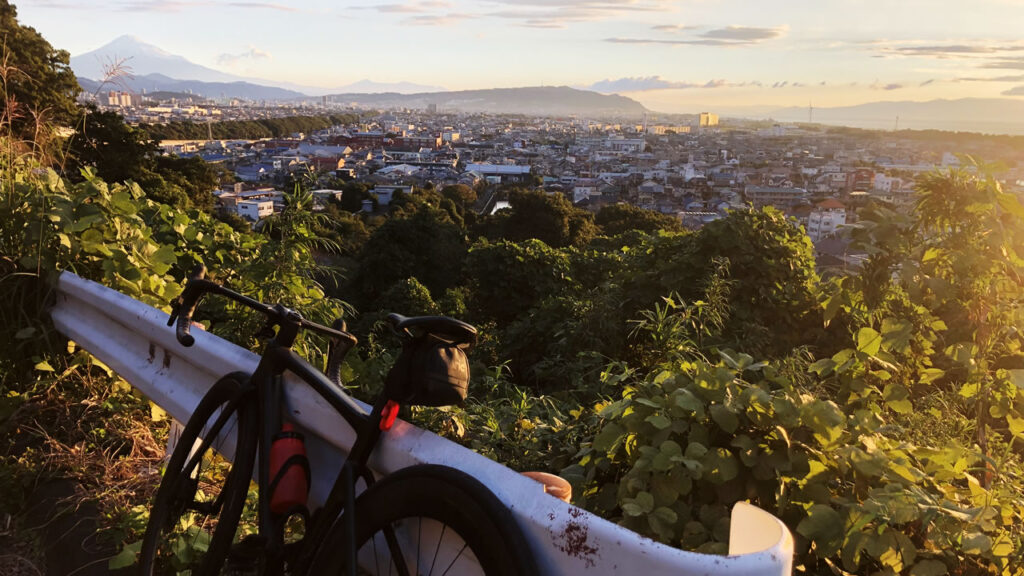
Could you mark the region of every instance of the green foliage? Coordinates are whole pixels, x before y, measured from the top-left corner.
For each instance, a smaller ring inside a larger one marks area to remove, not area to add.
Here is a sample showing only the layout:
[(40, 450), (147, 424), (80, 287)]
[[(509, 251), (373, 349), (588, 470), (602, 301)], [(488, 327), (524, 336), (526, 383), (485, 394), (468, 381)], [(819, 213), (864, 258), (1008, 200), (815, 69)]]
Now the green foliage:
[(277, 137), (287, 137), (295, 133), (308, 133), (328, 128), (332, 126), (358, 123), (358, 116), (351, 114), (334, 114), (325, 116), (295, 116), (249, 120), (235, 120), (207, 123), (195, 123), (190, 121), (172, 122), (164, 124), (141, 125), (141, 129), (148, 133), (149, 137), (157, 141), (168, 140), (206, 140), (212, 132), (213, 139), (253, 139)]
[(576, 208), (561, 194), (549, 194), (541, 190), (530, 190), (514, 189), (507, 195), (511, 207), (508, 212), (496, 216), (495, 228), (502, 238), (514, 241), (537, 239), (553, 247), (582, 246), (589, 242), (597, 233), (597, 229), (593, 222), (593, 217), (590, 213)]
[(365, 302), (388, 289), (394, 283), (414, 276), (434, 294), (440, 294), (460, 281), (466, 250), (466, 240), (460, 227), (452, 221), (449, 214), (442, 210), (425, 206), (407, 215), (391, 218), (373, 231), (359, 255), (360, 267), (355, 284)]
[(601, 207), (596, 216), (595, 222), (603, 234), (612, 236), (635, 230), (647, 233), (656, 233), (661, 230), (677, 232), (682, 230), (682, 226), (676, 218), (650, 210), (646, 210), (627, 204), (612, 204)]
[(36, 147), (42, 145), (54, 126), (73, 126), (79, 115), (75, 100), (81, 89), (69, 64), (69, 55), (67, 51), (54, 49), (35, 29), (18, 23), (16, 8), (7, 0), (0, 0), (0, 35), (2, 42), (0, 53), (3, 63), (0, 79), (3, 96), (0, 100), (0, 117), (16, 139)]
[(545, 298), (558, 293), (570, 284), (568, 256), (538, 240), (528, 240), (520, 243), (504, 241), (493, 243), (478, 243), (470, 250), (466, 265), (468, 276), (472, 279), (471, 306), (479, 320), (496, 322), (500, 325), (508, 324)]
[[(692, 307), (671, 300), (641, 315), (641, 332), (651, 341), (650, 350), (676, 353), (643, 356), (645, 368), (608, 370), (603, 380), (623, 386), (619, 400), (594, 405), (602, 421), (592, 441), (583, 445), (579, 462), (563, 472), (577, 484), (584, 505), (654, 538), (686, 548), (723, 551), (727, 509), (738, 499), (748, 500), (779, 515), (798, 536), (797, 565), (808, 571), (922, 574), (1021, 574), (1024, 554), (1024, 490), (1020, 483), (1024, 405), (1019, 335), (1021, 260), (1017, 257), (1024, 212), (1016, 198), (1002, 193), (993, 181), (956, 173), (930, 176), (922, 182), (916, 219), (879, 209), (870, 210), (854, 234), (871, 255), (860, 274), (834, 280), (822, 287), (821, 306), (828, 331), (817, 359), (799, 353), (767, 363), (720, 348), (717, 361), (706, 359), (694, 333), (714, 334), (730, 320), (698, 326)], [(756, 225), (732, 230), (739, 239), (759, 229)], [(728, 312), (734, 316), (741, 307), (730, 294)], [(799, 274), (790, 278), (813, 286), (813, 279)], [(743, 252), (728, 259), (731, 273)], [(804, 302), (802, 291), (789, 295)]]
[(99, 177), (109, 182), (133, 181), (141, 185), (150, 198), (161, 203), (183, 208), (194, 207), (208, 211), (213, 208), (214, 200), (212, 193), (225, 177), (224, 169), (207, 163), (199, 157), (185, 158), (160, 155), (158, 147), (143, 130), (128, 125), (120, 114), (110, 111), (100, 111), (91, 105), (84, 110), (84, 118), (69, 143), (67, 171), (74, 175), (87, 167), (93, 167)]

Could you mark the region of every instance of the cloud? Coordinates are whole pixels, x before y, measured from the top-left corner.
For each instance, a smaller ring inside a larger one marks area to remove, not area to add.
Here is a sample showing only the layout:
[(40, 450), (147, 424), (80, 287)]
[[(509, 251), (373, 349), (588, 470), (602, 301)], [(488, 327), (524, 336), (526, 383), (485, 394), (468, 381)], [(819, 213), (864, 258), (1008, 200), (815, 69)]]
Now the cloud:
[(911, 56), (920, 56), (940, 58), (948, 58), (962, 55), (985, 54), (997, 53), (1003, 47), (962, 45), (934, 45), (930, 46), (899, 46), (886, 48), (886, 52), (893, 54)]
[(680, 32), (695, 29), (699, 27), (695, 26), (689, 26), (677, 24), (665, 24), (661, 25), (656, 25), (651, 27), (652, 30), (660, 31), (665, 32)]
[(870, 85), (870, 89), (889, 91), (901, 89), (904, 87), (902, 84), (894, 83), (884, 83), (876, 82)]
[(606, 79), (595, 83), (589, 86), (588, 89), (604, 93), (646, 91), (653, 90), (694, 88), (700, 85), (688, 82), (677, 82), (666, 80), (658, 76), (650, 76), (648, 77), (627, 77), (616, 79)]
[(250, 61), (265, 60), (273, 58), (268, 52), (258, 49), (250, 45), (247, 51), (237, 54), (224, 53), (219, 55), (217, 59), (217, 63), (229, 67), (234, 67), (245, 62)]
[(936, 79), (929, 79), (919, 84), (919, 87), (922, 87), (930, 85), (934, 83)]
[(775, 82), (772, 86), (772, 88), (782, 88), (786, 87), (789, 83), (788, 81), (778, 81), (780, 82)]
[(1002, 95), (1011, 96), (1024, 96), (1024, 85), (1020, 85), (1002, 92)]
[(625, 44), (671, 45), (679, 46), (692, 45), (715, 46), (738, 46), (754, 44), (767, 40), (779, 38), (785, 35), (788, 27), (766, 28), (760, 28), (741, 26), (730, 26), (708, 31), (688, 39), (631, 38), (614, 37), (604, 39), (605, 42)]
[(964, 77), (953, 79), (957, 82), (1019, 82), (1024, 81), (1024, 74), (1018, 75), (1008, 75), (992, 77)]
[(1015, 58), (1013, 59), (1003, 59), (992, 61), (982, 65), (981, 68), (988, 69), (1001, 69), (1024, 70), (1024, 58)]
[(178, 12), (184, 9), (202, 5), (198, 2), (170, 1), (138, 1), (136, 2), (122, 2), (114, 6), (116, 10), (127, 12)]
[(672, 2), (668, 0), (487, 0), (492, 4), (498, 5), (503, 8), (481, 15), (517, 21), (517, 25), (537, 28), (566, 28), (570, 23), (613, 19), (632, 12), (661, 12), (673, 10)]
[(402, 24), (417, 26), (445, 26), (457, 23), (467, 19), (475, 18), (476, 16), (471, 14), (455, 13), (449, 13), (447, 14), (420, 14), (408, 17), (402, 20)]
[[(208, 8), (210, 6), (208, 2), (177, 0), (168, 1), (160, 0), (137, 0), (119, 2), (113, 6), (116, 10), (128, 12), (179, 12), (185, 9), (196, 7)], [(250, 1), (233, 1), (222, 5), (226, 7), (248, 9), (263, 9), (288, 12), (301, 12), (298, 8), (282, 4)]]
[(256, 2), (230, 2), (226, 5), (233, 7), (261, 9), (266, 9), (287, 12), (300, 12), (300, 9), (290, 6), (270, 3)]
[(786, 28), (765, 28), (741, 26), (727, 26), (729, 27), (708, 31), (699, 36), (708, 39), (734, 41), (742, 43), (750, 43), (782, 37), (786, 33)]
[(703, 83), (683, 81), (685, 82), (667, 80), (659, 76), (650, 76), (646, 77), (627, 77), (615, 79), (605, 79), (590, 85), (586, 89), (604, 93), (652, 91), (657, 90), (706, 89), (751, 86), (761, 86), (760, 82), (746, 82), (736, 83), (721, 79), (713, 79)]
[(415, 1), (404, 3), (395, 3), (367, 6), (358, 6), (354, 8), (373, 10), (384, 13), (423, 13), (431, 10), (449, 8), (452, 4), (444, 1), (435, 1), (427, 0), (425, 1)]

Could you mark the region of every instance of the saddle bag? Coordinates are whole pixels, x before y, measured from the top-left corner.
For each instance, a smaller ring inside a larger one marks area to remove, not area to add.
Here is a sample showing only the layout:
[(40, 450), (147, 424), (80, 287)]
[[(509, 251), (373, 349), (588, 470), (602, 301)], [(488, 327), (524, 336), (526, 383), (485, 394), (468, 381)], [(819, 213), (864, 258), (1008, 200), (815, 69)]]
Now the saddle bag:
[(469, 345), (464, 343), (457, 344), (428, 333), (413, 338), (405, 343), (399, 356), (385, 379), (385, 392), (388, 398), (401, 404), (439, 407), (462, 404), (467, 395), (470, 372), (465, 349)]

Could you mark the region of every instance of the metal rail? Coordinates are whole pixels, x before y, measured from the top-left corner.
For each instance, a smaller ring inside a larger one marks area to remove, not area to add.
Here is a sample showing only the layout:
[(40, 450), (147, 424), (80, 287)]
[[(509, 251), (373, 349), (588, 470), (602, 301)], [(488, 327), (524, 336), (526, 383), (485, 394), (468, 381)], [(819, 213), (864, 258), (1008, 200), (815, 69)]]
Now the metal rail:
[[(712, 576), (790, 576), (794, 541), (783, 523), (770, 514), (746, 503), (737, 503), (732, 512), (728, 557), (700, 554), (662, 545), (545, 494), (538, 483), (474, 452), (400, 420), (379, 444), (369, 464), (376, 473), (386, 474), (414, 464), (431, 463), (459, 468), (482, 481), (508, 506), (524, 528), (545, 575), (586, 573), (590, 576), (621, 574), (702, 574)], [(222, 375), (235, 370), (252, 371), (257, 363), (257, 355), (202, 330), (194, 334), (197, 346), (185, 349), (175, 341), (174, 331), (166, 327), (168, 314), (105, 287), (64, 271), (59, 280), (57, 303), (51, 314), (59, 331), (89, 351), (179, 421), (186, 421), (206, 390)], [(314, 476), (311, 498), (313, 504), (324, 499), (355, 436), (345, 421), (303, 383), (285, 380), (287, 411), (303, 425)]]

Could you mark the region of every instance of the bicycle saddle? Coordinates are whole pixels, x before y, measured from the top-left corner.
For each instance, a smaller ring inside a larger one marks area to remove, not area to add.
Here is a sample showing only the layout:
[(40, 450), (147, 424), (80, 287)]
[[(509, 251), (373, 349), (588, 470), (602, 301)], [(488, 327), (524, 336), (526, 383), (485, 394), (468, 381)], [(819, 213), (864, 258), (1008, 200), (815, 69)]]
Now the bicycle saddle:
[(464, 343), (475, 344), (477, 337), (477, 329), (469, 324), (453, 318), (442, 316), (425, 316), (407, 317), (396, 313), (392, 313), (387, 316), (387, 320), (396, 331), (407, 331), (413, 328), (417, 328), (428, 333), (451, 340), (457, 343)]

